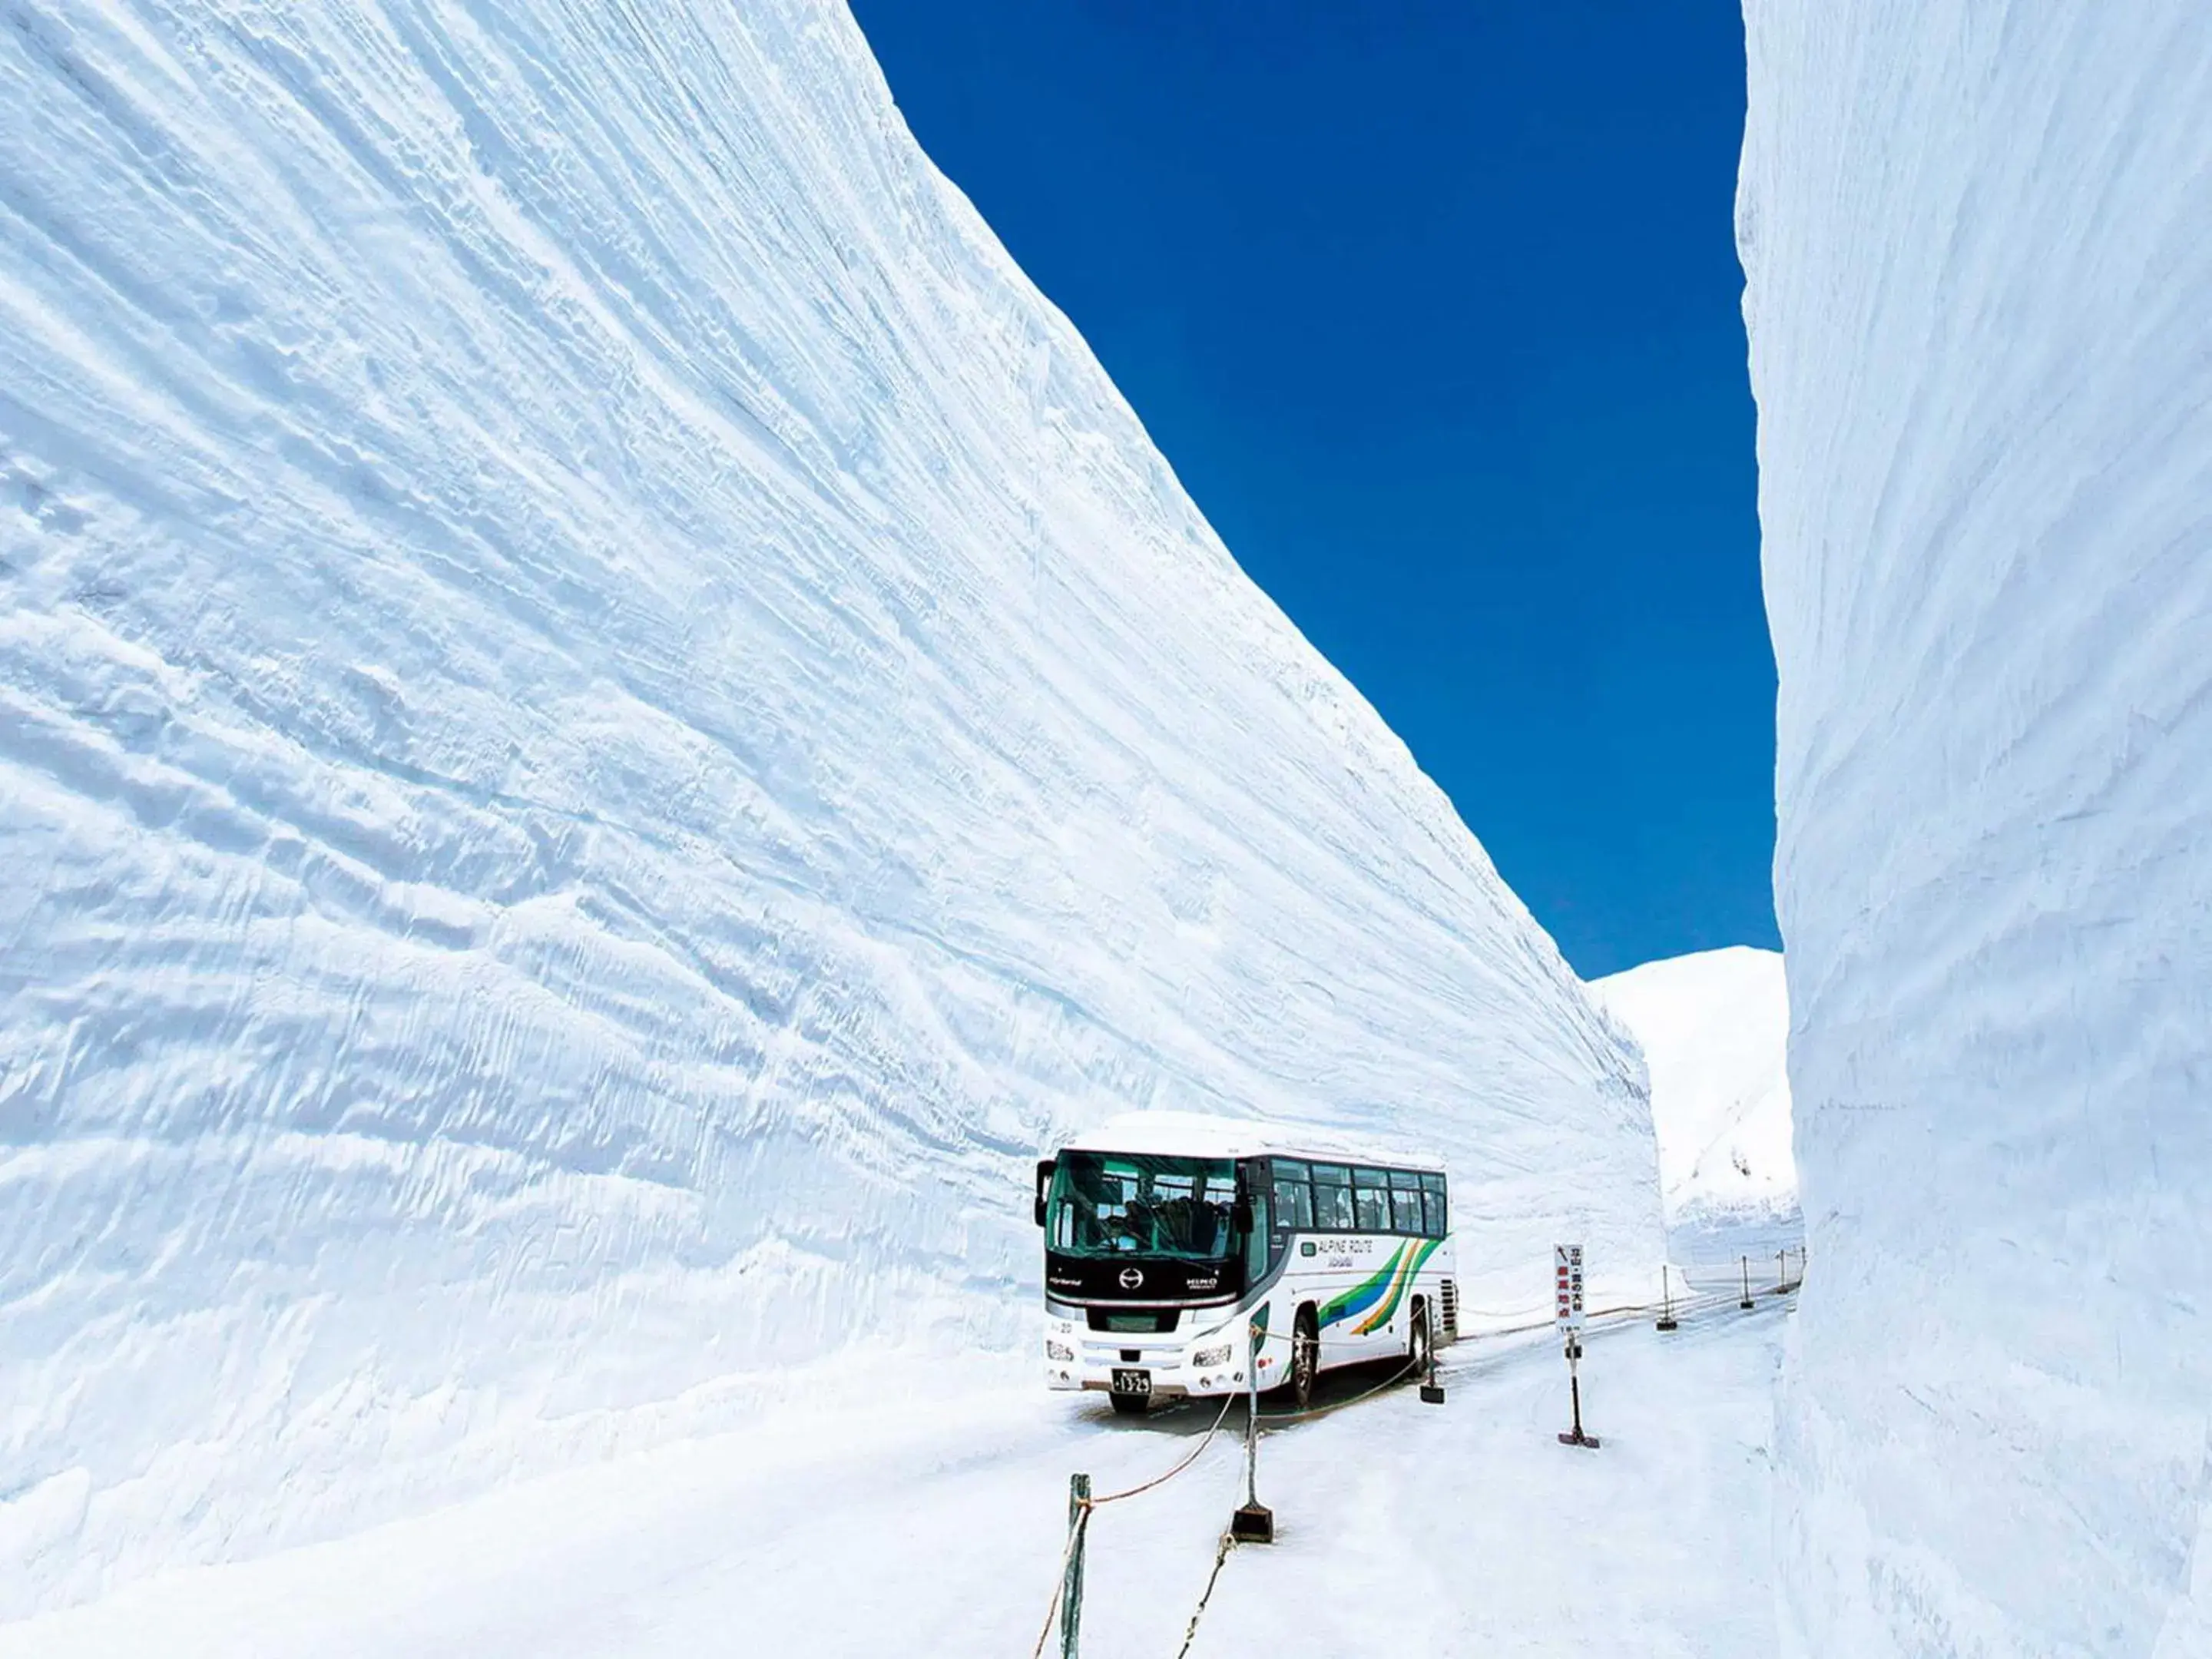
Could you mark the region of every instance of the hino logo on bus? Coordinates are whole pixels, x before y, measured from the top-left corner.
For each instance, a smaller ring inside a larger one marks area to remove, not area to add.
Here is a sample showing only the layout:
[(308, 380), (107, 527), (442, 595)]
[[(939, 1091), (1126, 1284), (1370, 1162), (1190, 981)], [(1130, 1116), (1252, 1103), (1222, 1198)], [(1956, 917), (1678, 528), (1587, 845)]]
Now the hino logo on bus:
[(1141, 1286), (1144, 1282), (1144, 1275), (1141, 1270), (1134, 1267), (1123, 1269), (1119, 1277), (1119, 1283), (1124, 1290), (1134, 1290)]

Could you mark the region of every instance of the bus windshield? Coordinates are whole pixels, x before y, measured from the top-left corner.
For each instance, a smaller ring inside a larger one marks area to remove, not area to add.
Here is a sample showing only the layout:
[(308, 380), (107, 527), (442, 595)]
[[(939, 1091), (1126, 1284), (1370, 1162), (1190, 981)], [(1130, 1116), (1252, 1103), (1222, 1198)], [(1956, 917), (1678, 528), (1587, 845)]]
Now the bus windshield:
[(1048, 1208), (1048, 1249), (1085, 1259), (1136, 1255), (1200, 1261), (1224, 1261), (1232, 1249), (1232, 1217), (1236, 1189), (1234, 1163), (1231, 1161), (1066, 1150), (1059, 1157), (1049, 1191)]

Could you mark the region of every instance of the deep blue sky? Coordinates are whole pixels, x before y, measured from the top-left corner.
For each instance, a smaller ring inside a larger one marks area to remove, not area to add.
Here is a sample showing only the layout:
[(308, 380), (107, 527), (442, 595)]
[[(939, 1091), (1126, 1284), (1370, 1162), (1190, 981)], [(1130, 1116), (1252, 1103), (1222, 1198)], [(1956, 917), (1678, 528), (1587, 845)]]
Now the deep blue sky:
[(1273, 1), (1263, 7), (1190, 0), (856, 0), (855, 9), (914, 132), (1091, 345), (1238, 561), (1396, 729), (1584, 976), (1722, 944), (1778, 944), (1770, 891), (1774, 676), (1758, 588), (1753, 441), (1730, 216), (1744, 96), (1737, 0)]

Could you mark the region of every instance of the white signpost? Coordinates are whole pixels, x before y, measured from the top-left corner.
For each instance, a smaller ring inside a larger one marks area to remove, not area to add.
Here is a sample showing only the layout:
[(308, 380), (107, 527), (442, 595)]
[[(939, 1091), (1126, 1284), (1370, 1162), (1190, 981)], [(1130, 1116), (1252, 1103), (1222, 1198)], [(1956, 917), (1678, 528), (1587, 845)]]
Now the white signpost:
[(1557, 1436), (1561, 1443), (1593, 1449), (1599, 1447), (1600, 1440), (1583, 1432), (1580, 1413), (1578, 1363), (1582, 1352), (1580, 1337), (1585, 1322), (1583, 1251), (1579, 1243), (1555, 1246), (1555, 1322), (1563, 1338), (1570, 1370), (1572, 1430)]

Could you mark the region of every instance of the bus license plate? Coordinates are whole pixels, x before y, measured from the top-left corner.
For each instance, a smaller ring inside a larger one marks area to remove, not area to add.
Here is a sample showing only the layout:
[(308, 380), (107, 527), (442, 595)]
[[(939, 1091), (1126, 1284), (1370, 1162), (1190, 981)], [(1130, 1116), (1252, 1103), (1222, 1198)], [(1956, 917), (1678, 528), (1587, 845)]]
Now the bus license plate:
[(1139, 1370), (1117, 1370), (1112, 1371), (1111, 1389), (1113, 1393), (1138, 1396), (1149, 1396), (1152, 1391), (1152, 1379), (1148, 1371)]

